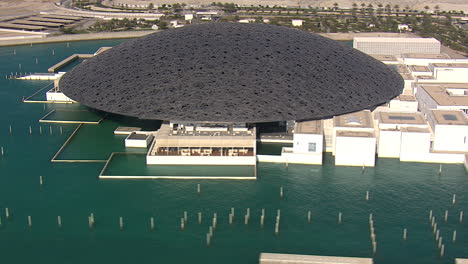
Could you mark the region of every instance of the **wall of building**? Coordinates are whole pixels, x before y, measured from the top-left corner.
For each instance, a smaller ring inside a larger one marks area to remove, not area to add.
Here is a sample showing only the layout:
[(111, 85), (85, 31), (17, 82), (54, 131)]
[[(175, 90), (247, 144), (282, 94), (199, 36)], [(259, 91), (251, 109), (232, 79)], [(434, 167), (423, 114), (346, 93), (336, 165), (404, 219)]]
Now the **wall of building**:
[(385, 39), (374, 38), (370, 39), (363, 39), (355, 38), (353, 42), (353, 47), (367, 54), (397, 55), (408, 53), (440, 54), (440, 42), (423, 42), (415, 41), (413, 42), (409, 39), (403, 38), (399, 40), (395, 39), (392, 41)]
[(335, 156), (335, 165), (350, 166), (374, 166), (375, 164), (376, 142), (376, 138), (370, 137), (336, 137)]
[(401, 135), (401, 131), (399, 130), (380, 130), (378, 144), (378, 149), (377, 153), (379, 158), (399, 158), (400, 156)]
[(195, 156), (146, 156), (147, 164), (172, 165), (256, 165), (256, 156)]
[(468, 72), (468, 68), (448, 68), (436, 67), (434, 68), (433, 69), (433, 75), (437, 82), (462, 83), (466, 83), (467, 81)]
[[(293, 136), (293, 152), (296, 153), (322, 153), (323, 151), (323, 135), (319, 134), (296, 134), (296, 132)], [(315, 151), (309, 151), (309, 143), (315, 143)]]
[(402, 161), (412, 161), (416, 162), (428, 159), (428, 155), (430, 147), (431, 134), (429, 132), (425, 133), (419, 132), (408, 132), (403, 131), (401, 134), (400, 159)]
[(150, 136), (145, 139), (147, 140), (139, 139), (128, 139), (128, 136), (125, 140), (125, 147), (134, 147), (145, 148), (150, 144), (152, 140), (152, 136)]
[(418, 106), (418, 102), (416, 101), (407, 101), (395, 100), (391, 100), (389, 104), (389, 107), (391, 111), (395, 111), (412, 112), (417, 112)]

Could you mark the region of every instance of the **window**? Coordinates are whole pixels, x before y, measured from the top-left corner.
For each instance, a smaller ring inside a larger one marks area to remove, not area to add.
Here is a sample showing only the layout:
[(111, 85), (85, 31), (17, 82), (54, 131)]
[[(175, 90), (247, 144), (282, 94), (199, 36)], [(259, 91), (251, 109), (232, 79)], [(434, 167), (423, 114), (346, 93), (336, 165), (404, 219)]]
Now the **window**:
[(308, 145), (308, 151), (311, 152), (316, 152), (316, 143), (314, 142), (310, 142)]
[(396, 116), (389, 116), (389, 119), (396, 120), (415, 120), (415, 117), (411, 116), (398, 116), (394, 115)]
[(443, 114), (444, 119), (448, 121), (456, 121), (458, 120), (456, 116), (457, 115), (449, 114)]

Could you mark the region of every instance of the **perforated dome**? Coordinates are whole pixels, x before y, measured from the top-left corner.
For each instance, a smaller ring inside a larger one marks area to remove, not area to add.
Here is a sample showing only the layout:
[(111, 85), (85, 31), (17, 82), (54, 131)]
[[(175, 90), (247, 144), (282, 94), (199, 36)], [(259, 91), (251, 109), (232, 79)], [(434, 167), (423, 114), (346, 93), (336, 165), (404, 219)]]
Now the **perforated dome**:
[(399, 74), (382, 63), (361, 52), (343, 45), (336, 41), (303, 31), (271, 25), (260, 24), (214, 23), (188, 26), (159, 32), (126, 42), (83, 62), (67, 73), (60, 79), (60, 88), (67, 96), (84, 105), (104, 111), (147, 119), (194, 121), (263, 122), (289, 120), (307, 120), (323, 118), (373, 107), (388, 101), (401, 93), (404, 83)]

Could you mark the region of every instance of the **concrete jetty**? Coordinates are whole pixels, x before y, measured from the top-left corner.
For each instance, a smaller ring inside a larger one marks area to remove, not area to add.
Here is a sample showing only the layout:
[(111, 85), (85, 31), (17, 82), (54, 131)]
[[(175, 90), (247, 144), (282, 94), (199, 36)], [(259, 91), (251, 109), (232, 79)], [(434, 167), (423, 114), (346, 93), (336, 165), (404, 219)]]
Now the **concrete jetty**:
[(262, 264), (295, 264), (299, 263), (304, 264), (372, 264), (373, 260), (370, 258), (344, 257), (329, 256), (307, 255), (286, 254), (270, 253), (261, 253), (259, 263)]
[(59, 70), (59, 69), (76, 60), (77, 59), (84, 59), (91, 58), (95, 55), (93, 54), (74, 54), (70, 56), (56, 64), (50, 67), (48, 70), (49, 73), (54, 73)]

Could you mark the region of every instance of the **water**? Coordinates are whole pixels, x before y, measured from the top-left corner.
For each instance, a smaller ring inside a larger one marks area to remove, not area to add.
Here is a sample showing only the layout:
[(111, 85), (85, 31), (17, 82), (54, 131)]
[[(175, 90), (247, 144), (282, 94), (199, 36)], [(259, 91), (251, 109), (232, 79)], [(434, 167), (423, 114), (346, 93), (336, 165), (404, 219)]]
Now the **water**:
[[(323, 166), (290, 165), (258, 163), (258, 181), (164, 180), (99, 180), (98, 176), (105, 163), (51, 163), (51, 159), (77, 126), (76, 124), (39, 124), (38, 120), (53, 109), (87, 109), (76, 105), (49, 105), (21, 103), (21, 97), (30, 95), (51, 82), (8, 80), (1, 77), (17, 70), (20, 63), (24, 72), (44, 72), (52, 65), (74, 53), (91, 53), (101, 46), (112, 46), (124, 40), (72, 42), (68, 48), (62, 43), (0, 48), (0, 131), (0, 144), (5, 150), (5, 157), (0, 159), (0, 216), (2, 220), (0, 231), (1, 260), (6, 263), (120, 263), (143, 262), (168, 263), (257, 263), (260, 252), (372, 257), (372, 249), (369, 236), (368, 214), (373, 212), (378, 246), (374, 260), (376, 264), (410, 263), (423, 264), (453, 263), (455, 257), (468, 259), (468, 218), (462, 224), (458, 223), (458, 212), (463, 209), (468, 214), (467, 177), (462, 165), (444, 165), (442, 176), (438, 176), (439, 164), (402, 163), (394, 159), (378, 159), (376, 168), (367, 168), (335, 167), (331, 156), (327, 154)], [(107, 159), (112, 152), (131, 152), (136, 150), (124, 149), (123, 136), (114, 136), (113, 131), (118, 125), (152, 127), (160, 125), (117, 116), (110, 116), (99, 125), (85, 124), (60, 155), (59, 159)], [(445, 256), (441, 259), (431, 231), (428, 214), (433, 208), (445, 245)], [(214, 212), (218, 213), (218, 224), (210, 247), (206, 247), (205, 237)], [(274, 220), (277, 209), (281, 209), (280, 236), (274, 236)], [(188, 223), (184, 231), (180, 231), (180, 220), (184, 211), (189, 211)], [(87, 218), (90, 213), (94, 213), (96, 221), (95, 230), (89, 231)], [(228, 225), (228, 215), (231, 207), (237, 208), (234, 225)], [(242, 222), (247, 207), (251, 209), (251, 221), (247, 226)], [(265, 227), (260, 229), (259, 218), (262, 208), (266, 209)], [(149, 218), (155, 216), (156, 230), (149, 232)], [(57, 229), (57, 215), (62, 215), (63, 229)], [(198, 211), (203, 212), (203, 224), (196, 224)], [(451, 233), (457, 229), (457, 243), (451, 244)], [(124, 216), (124, 231), (119, 230), (119, 216)], [(403, 228), (408, 228), (408, 241), (402, 241)], [(4, 207), (10, 208), (11, 219), (6, 221)], [(307, 210), (312, 210), (312, 224), (307, 223)], [(27, 228), (27, 215), (32, 215), (32, 229)], [(443, 222), (444, 210), (449, 210), (448, 224)], [(337, 224), (338, 212), (343, 213), (343, 224)], [(457, 203), (452, 207), (452, 194), (457, 194)], [(278, 195), (281, 185), (284, 189), (284, 200)], [(366, 190), (370, 190), (370, 201), (365, 200)], [(132, 159), (125, 159), (129, 167), (134, 165)], [(43, 176), (44, 186), (39, 186), (39, 176)], [(201, 184), (201, 193), (197, 195), (197, 184)], [(14, 129), (9, 135), (9, 125)], [(29, 125), (34, 130), (29, 135)]]

